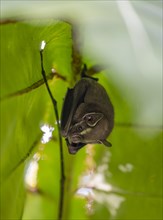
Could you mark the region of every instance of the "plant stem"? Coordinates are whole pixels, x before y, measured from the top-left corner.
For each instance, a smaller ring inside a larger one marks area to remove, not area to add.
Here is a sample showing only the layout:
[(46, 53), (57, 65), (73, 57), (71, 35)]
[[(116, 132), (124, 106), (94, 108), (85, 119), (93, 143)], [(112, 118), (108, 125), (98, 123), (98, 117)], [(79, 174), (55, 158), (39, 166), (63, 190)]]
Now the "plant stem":
[(59, 139), (60, 153), (60, 167), (61, 171), (60, 184), (60, 196), (59, 200), (58, 215), (58, 220), (62, 220), (63, 211), (64, 199), (64, 184), (65, 180), (64, 169), (64, 165), (63, 148), (62, 139), (60, 129), (59, 117), (57, 105), (57, 101), (54, 98), (49, 87), (46, 76), (45, 71), (43, 65), (43, 49), (40, 50), (41, 66), (41, 72), (47, 89), (50, 97), (52, 101), (54, 109), (54, 111), (57, 123), (58, 135)]

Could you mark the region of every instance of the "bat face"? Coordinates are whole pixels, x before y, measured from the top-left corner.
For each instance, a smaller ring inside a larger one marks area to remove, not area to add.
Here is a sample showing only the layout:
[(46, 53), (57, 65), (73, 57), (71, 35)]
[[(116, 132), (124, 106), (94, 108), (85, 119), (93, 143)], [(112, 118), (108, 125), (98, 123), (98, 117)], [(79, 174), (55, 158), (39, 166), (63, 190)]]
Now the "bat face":
[(86, 143), (90, 143), (95, 140), (94, 137), (94, 131), (93, 133), (95, 126), (97, 129), (98, 125), (96, 124), (100, 123), (101, 119), (103, 118), (103, 114), (99, 113), (87, 113), (81, 118), (80, 122), (77, 123), (73, 125), (72, 126), (70, 129), (68, 133), (68, 139), (70, 143), (76, 143), (81, 142)]
[(61, 124), (61, 132), (67, 143), (68, 149), (70, 154), (75, 154), (78, 150), (84, 146), (89, 143), (93, 144), (97, 143), (101, 143), (107, 146), (112, 146), (106, 139), (110, 133), (113, 127), (114, 110), (109, 98), (104, 88), (100, 85), (93, 79), (87, 78), (83, 78), (77, 83), (73, 89), (69, 89), (66, 96), (63, 107), (62, 111)]

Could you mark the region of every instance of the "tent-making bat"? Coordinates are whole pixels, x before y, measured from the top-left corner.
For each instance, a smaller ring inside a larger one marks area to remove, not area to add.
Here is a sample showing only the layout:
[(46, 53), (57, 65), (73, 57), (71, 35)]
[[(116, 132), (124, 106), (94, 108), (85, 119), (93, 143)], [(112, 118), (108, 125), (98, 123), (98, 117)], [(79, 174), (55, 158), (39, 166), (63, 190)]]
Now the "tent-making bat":
[(104, 88), (93, 78), (87, 77), (83, 77), (74, 87), (73, 89), (68, 89), (63, 106), (62, 110), (61, 119), (61, 134), (65, 139), (67, 143), (68, 149), (70, 154), (74, 154), (80, 149), (87, 144), (92, 144), (99, 143), (103, 144), (107, 146), (112, 146), (106, 139), (111, 132), (113, 128), (114, 122), (114, 110), (111, 102)]

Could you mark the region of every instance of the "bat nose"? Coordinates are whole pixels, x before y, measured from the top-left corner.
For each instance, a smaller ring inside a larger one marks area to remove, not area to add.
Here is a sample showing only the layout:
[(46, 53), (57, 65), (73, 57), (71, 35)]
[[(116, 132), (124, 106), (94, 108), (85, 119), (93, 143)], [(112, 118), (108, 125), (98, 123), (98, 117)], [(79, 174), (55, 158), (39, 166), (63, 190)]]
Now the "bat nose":
[(75, 135), (77, 134), (73, 135), (72, 134), (71, 141), (71, 142), (76, 143), (77, 143), (81, 142), (81, 138), (82, 139), (80, 135)]

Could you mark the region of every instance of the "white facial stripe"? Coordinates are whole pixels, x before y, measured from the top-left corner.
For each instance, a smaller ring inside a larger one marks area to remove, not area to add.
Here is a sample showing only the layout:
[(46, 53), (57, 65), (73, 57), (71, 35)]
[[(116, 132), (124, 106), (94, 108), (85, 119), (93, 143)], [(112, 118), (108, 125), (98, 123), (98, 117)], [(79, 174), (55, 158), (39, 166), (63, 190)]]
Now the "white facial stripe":
[(92, 129), (93, 128), (88, 128), (86, 129), (79, 133), (82, 135), (89, 133)]

